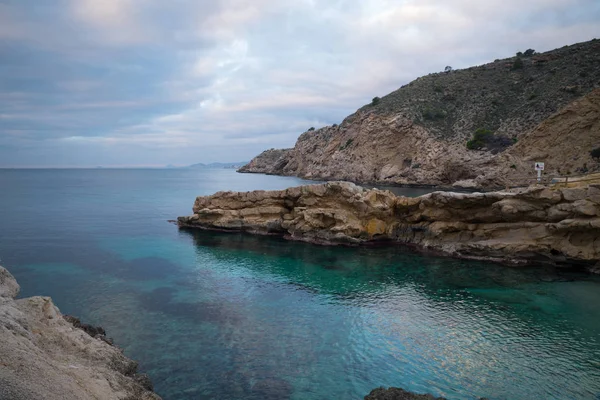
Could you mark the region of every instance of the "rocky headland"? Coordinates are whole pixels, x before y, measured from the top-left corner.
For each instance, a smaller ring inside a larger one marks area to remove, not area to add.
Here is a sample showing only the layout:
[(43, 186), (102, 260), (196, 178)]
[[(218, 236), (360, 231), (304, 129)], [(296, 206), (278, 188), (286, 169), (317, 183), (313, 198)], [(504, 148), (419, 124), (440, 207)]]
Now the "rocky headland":
[(4, 268), (0, 266), (0, 399), (5, 400), (105, 400), (160, 400), (159, 396), (152, 392), (152, 385), (147, 376), (137, 373), (137, 363), (123, 355), (122, 350), (110, 344), (102, 328), (83, 324), (76, 318), (63, 316), (49, 297), (35, 297), (16, 299), (20, 288), (13, 276)]
[(593, 270), (600, 259), (600, 185), (596, 184), (552, 188), (539, 185), (517, 190), (480, 193), (435, 192), (416, 198), (397, 196), (388, 191), (373, 189), (369, 190), (347, 182), (329, 182), (324, 184), (301, 186), (278, 191), (222, 192), (197, 198), (193, 207), (193, 215), (178, 218), (179, 227), (279, 235), (290, 239), (322, 244), (398, 243), (462, 258), (490, 260), (513, 264), (540, 263), (585, 267)]
[(574, 176), (600, 170), (600, 159), (592, 157), (591, 151), (600, 146), (600, 66), (600, 40), (593, 40), (538, 54), (529, 52), (513, 57), (466, 69), (430, 74), (417, 79), (359, 109), (340, 123), (316, 129), (312, 128), (300, 135), (292, 149), (266, 150), (238, 171), (293, 176), (321, 180), (339, 180), (390, 185), (425, 185), (472, 188), (498, 188), (508, 186), (528, 186), (536, 175), (532, 164), (537, 161), (545, 162), (547, 176)]

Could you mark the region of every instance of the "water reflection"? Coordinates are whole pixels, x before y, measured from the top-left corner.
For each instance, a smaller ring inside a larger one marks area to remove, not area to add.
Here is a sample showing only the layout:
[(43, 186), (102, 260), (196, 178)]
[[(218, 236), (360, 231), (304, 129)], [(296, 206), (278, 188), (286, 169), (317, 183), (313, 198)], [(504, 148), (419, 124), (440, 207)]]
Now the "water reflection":
[[(322, 384), (320, 368), (329, 369), (343, 381), (350, 377), (347, 385), (358, 393), (365, 393), (369, 385), (401, 385), (454, 398), (478, 395), (493, 398), (566, 398), (583, 398), (596, 395), (600, 390), (600, 374), (593, 359), (600, 354), (598, 343), (600, 328), (598, 321), (598, 310), (590, 310), (570, 300), (573, 285), (595, 304), (600, 300), (598, 279), (581, 273), (545, 267), (521, 269), (418, 255), (400, 247), (380, 248), (359, 248), (321, 247), (250, 235), (181, 231), (193, 238), (198, 257), (223, 267), (225, 275), (242, 277), (252, 288), (253, 295), (245, 298), (255, 309), (250, 314), (257, 318), (261, 311), (269, 311), (250, 323), (270, 324), (275, 331), (262, 331), (262, 341), (267, 341), (275, 348), (297, 342), (304, 343), (296, 354), (309, 363), (307, 375), (293, 375), (292, 381), (311, 378)], [(287, 331), (291, 326), (307, 328), (303, 333)], [(281, 357), (265, 349), (263, 357)], [(296, 394), (308, 389), (296, 388)]]

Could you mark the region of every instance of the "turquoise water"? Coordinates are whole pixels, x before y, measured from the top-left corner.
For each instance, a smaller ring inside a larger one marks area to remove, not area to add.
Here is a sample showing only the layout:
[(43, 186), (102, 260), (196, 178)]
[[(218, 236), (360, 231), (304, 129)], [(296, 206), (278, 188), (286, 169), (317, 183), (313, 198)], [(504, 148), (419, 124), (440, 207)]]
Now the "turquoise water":
[(551, 268), (514, 269), (491, 264), (425, 256), (400, 248), (350, 248), (320, 247), (268, 237), (181, 230), (166, 221), (189, 213), (195, 196), (222, 190), (278, 189), (302, 183), (299, 179), (237, 173), (225, 170), (0, 170), (0, 262), (11, 270), (21, 283), (23, 295), (51, 295), (64, 313), (75, 314), (92, 323), (102, 325), (128, 355), (140, 361), (141, 369), (150, 374), (158, 393), (166, 399), (359, 399), (377, 386), (395, 386), (454, 399), (598, 399), (600, 395), (600, 278)]

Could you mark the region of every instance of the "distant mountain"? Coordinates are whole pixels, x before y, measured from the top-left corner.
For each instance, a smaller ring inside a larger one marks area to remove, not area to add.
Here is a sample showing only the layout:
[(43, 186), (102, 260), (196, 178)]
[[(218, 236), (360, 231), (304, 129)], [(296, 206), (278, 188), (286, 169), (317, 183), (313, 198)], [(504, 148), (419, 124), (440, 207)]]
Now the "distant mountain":
[(219, 162), (211, 163), (207, 164), (201, 163), (194, 164), (189, 166), (189, 168), (200, 169), (200, 168), (215, 169), (220, 169), (227, 168), (236, 169), (248, 163), (250, 161), (242, 161), (238, 162), (233, 162), (223, 163)]

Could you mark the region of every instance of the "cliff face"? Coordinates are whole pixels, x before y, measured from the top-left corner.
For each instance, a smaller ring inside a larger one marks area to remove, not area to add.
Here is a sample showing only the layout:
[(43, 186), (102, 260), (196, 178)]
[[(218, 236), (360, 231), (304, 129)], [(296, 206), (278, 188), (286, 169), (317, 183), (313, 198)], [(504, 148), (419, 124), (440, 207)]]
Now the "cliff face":
[(593, 185), (577, 188), (553, 189), (536, 186), (520, 191), (464, 194), (460, 193), (438, 192), (415, 198), (399, 197), (388, 191), (367, 190), (347, 182), (331, 182), (324, 184), (290, 188), (282, 191), (222, 192), (196, 199), (191, 217), (179, 217), (178, 222), (181, 227), (241, 231), (263, 234), (279, 234), (293, 239), (325, 244), (354, 244), (379, 241), (388, 241), (413, 245), (460, 257), (488, 259), (512, 263), (543, 262), (556, 264), (575, 263), (592, 266), (600, 259), (600, 185)]
[[(305, 178), (395, 184), (451, 185), (461, 181), (469, 181), (463, 185), (480, 187), (505, 186), (508, 174), (513, 182), (534, 176), (532, 161), (548, 161), (548, 174), (577, 174), (600, 169), (598, 162), (589, 156), (589, 152), (600, 144), (600, 130), (597, 123), (600, 113), (598, 105), (600, 78), (600, 41), (595, 40), (524, 58), (522, 68), (514, 68), (515, 58), (496, 61), (485, 65), (448, 73), (433, 74), (420, 78), (384, 97), (376, 104), (364, 106), (339, 124), (303, 133), (292, 150), (263, 153), (239, 171), (301, 176)], [(468, 150), (466, 144), (478, 128), (488, 129), (501, 143), (478, 150)], [(569, 150), (568, 167), (564, 167), (567, 156), (561, 149)]]
[(14, 300), (20, 289), (13, 276), (5, 269), (0, 266), (0, 399), (23, 400), (42, 399), (46, 400), (119, 399), (160, 400), (158, 396), (151, 391), (151, 384), (146, 376), (136, 374), (137, 363), (124, 356), (121, 350), (75, 327), (63, 317), (58, 309), (49, 297), (34, 297)]

